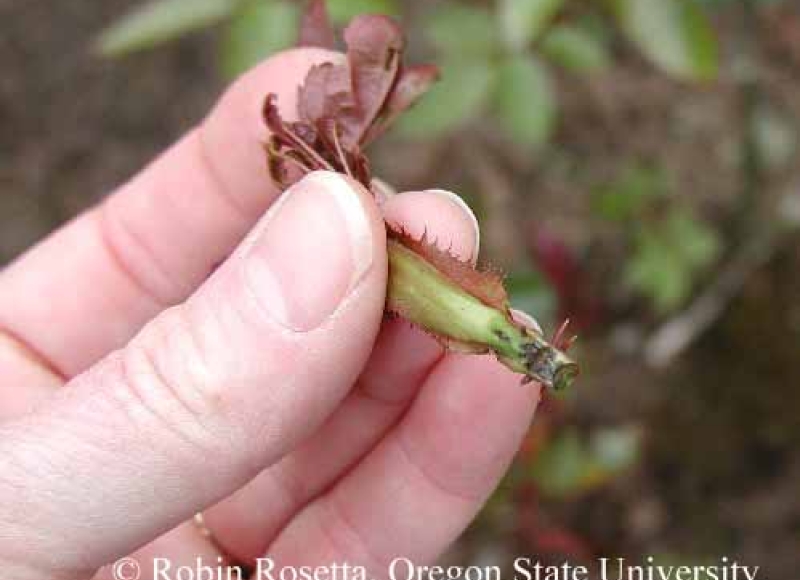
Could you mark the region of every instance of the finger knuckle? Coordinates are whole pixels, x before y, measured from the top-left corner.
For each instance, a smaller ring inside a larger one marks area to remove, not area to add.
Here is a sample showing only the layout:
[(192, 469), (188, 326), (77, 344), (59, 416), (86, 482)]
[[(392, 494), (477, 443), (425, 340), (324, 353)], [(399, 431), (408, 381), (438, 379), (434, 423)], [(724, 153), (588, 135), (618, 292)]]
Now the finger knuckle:
[(221, 382), (213, 371), (213, 364), (199, 347), (194, 329), (185, 319), (181, 306), (168, 310), (143, 329), (139, 336), (121, 353), (120, 362), (121, 384), (129, 402), (139, 411), (162, 424), (167, 431), (191, 443), (205, 452), (216, 452), (229, 430), (229, 425), (221, 425), (228, 415)]

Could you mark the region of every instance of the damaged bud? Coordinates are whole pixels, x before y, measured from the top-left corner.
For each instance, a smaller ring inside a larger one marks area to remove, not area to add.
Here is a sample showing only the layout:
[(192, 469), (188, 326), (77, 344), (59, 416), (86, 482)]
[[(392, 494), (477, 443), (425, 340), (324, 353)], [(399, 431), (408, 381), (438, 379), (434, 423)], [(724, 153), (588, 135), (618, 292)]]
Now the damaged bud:
[[(369, 162), (363, 151), (364, 147), (382, 134), (400, 114), (412, 106), (438, 78), (438, 69), (431, 65), (404, 67), (401, 59), (406, 42), (398, 25), (388, 17), (371, 15), (356, 17), (343, 32), (348, 55), (346, 64), (325, 63), (311, 68), (298, 92), (298, 122), (285, 122), (279, 113), (275, 94), (268, 95), (263, 108), (264, 120), (271, 134), (265, 148), (270, 176), (279, 187), (286, 188), (307, 173), (317, 170), (335, 171), (348, 175), (375, 193)], [(509, 368), (524, 375), (523, 382), (536, 381), (557, 389), (569, 386), (578, 374), (578, 366), (565, 353), (573, 341), (563, 339), (565, 326), (548, 342), (540, 332), (516, 322), (512, 316), (502, 279), (494, 272), (480, 271), (442, 250), (424, 236), (417, 240), (387, 224), (389, 271), (386, 313), (400, 316), (431, 334), (450, 350), (474, 353), (492, 352)], [(300, 37), (302, 44), (333, 47), (334, 35), (322, 0), (313, 0), (303, 21)]]
[(540, 332), (516, 322), (511, 314), (506, 294), (499, 277), (491, 273), (479, 272), (426, 240), (415, 241), (389, 228), (388, 250), (389, 264), (389, 279), (386, 308), (424, 329), (452, 351), (478, 354), (492, 352), (510, 369), (525, 375), (525, 381), (534, 380), (557, 389), (568, 387), (578, 374), (578, 366), (559, 349), (547, 342)]

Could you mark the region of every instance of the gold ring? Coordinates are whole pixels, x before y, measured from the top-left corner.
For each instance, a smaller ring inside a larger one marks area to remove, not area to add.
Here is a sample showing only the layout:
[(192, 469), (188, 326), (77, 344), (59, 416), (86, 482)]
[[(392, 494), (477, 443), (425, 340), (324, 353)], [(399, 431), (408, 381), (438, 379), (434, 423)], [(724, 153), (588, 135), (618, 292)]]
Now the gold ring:
[(207, 526), (202, 512), (197, 512), (193, 517), (193, 522), (195, 526), (201, 534), (204, 537), (208, 539), (218, 548), (218, 543), (212, 531)]
[(217, 539), (206, 523), (202, 512), (198, 512), (193, 516), (192, 521), (195, 527), (199, 532), (211, 545), (214, 549), (218, 551), (220, 555), (227, 565), (235, 568), (239, 568), (241, 573), (245, 574), (245, 577), (249, 577), (249, 567), (240, 562), (225, 549)]

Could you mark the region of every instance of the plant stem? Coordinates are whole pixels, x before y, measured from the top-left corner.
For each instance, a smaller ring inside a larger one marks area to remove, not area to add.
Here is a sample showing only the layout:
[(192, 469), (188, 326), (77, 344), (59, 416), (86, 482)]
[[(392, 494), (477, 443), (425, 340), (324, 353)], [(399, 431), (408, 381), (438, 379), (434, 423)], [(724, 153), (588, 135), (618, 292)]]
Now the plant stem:
[(557, 389), (568, 387), (577, 375), (578, 367), (565, 353), (551, 345), (540, 333), (514, 322), (507, 309), (503, 311), (485, 304), (448, 279), (423, 258), (397, 241), (389, 239), (388, 246), (390, 272), (387, 299), (387, 310), (400, 314), (413, 323), (438, 337), (444, 338), (451, 349), (472, 352), (494, 352), (502, 363), (512, 370), (524, 374), (527, 380), (535, 380)]

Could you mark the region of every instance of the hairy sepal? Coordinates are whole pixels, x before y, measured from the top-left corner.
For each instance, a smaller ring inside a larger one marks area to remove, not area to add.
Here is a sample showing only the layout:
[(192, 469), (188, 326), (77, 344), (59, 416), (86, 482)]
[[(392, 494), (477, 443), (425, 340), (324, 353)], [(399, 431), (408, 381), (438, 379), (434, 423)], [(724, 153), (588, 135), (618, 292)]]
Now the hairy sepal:
[(524, 381), (536, 380), (548, 386), (563, 388), (569, 385), (577, 374), (577, 366), (560, 350), (549, 343), (538, 330), (532, 329), (516, 322), (511, 315), (508, 300), (500, 278), (496, 273), (478, 271), (428, 240), (425, 235), (419, 240), (390, 228), (388, 234), (389, 275), (386, 310), (401, 316), (434, 336), (449, 349), (460, 352), (477, 353), (494, 352), (502, 363), (514, 371), (525, 375)]

